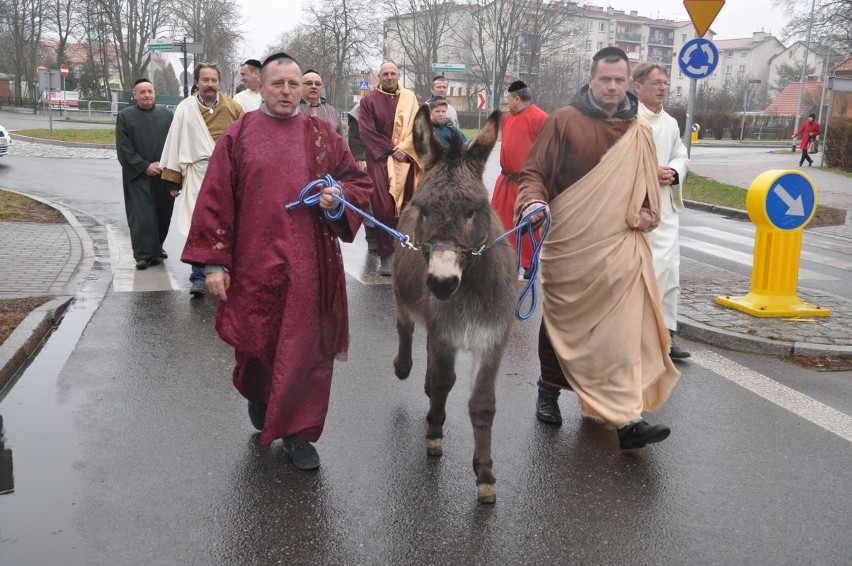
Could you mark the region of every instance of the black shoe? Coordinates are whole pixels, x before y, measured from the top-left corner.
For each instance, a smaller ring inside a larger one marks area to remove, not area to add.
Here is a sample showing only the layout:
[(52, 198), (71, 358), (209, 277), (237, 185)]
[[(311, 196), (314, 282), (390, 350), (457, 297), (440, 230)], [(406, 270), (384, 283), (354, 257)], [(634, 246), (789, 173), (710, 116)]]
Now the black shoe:
[(151, 260), (148, 258), (143, 258), (136, 261), (135, 268), (138, 270), (144, 270), (151, 265)]
[(296, 467), (302, 470), (312, 470), (317, 469), (320, 465), (320, 460), (317, 452), (313, 445), (297, 436), (290, 436), (282, 439), (284, 451), (290, 456), (291, 460)]
[(191, 297), (199, 299), (205, 295), (207, 290), (204, 282), (199, 281), (192, 283), (189, 293), (193, 296)]
[(558, 403), (558, 398), (551, 398), (545, 397), (539, 394), (537, 399), (536, 408), (536, 416), (538, 420), (544, 423), (554, 425), (562, 425), (562, 418)]
[(162, 259), (166, 259), (169, 257), (167, 253), (164, 249), (161, 249), (158, 255), (158, 257)]
[(670, 350), (670, 358), (673, 360), (680, 360), (685, 359), (691, 357), (691, 353), (683, 349), (676, 345), (672, 342)]
[(646, 445), (663, 441), (669, 436), (671, 431), (668, 427), (661, 425), (650, 425), (643, 420), (636, 423), (624, 426), (618, 429), (618, 436), (621, 449), (633, 449), (645, 447)]
[(250, 401), (248, 403), (248, 412), (251, 423), (256, 430), (262, 431), (264, 425), (267, 408), (267, 404), (254, 403)]

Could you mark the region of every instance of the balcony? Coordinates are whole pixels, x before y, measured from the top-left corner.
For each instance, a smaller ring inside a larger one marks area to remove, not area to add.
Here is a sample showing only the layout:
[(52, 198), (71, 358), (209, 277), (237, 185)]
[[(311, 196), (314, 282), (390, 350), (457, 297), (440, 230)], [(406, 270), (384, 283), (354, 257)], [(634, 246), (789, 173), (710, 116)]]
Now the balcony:
[(641, 33), (632, 33), (616, 32), (616, 38), (617, 40), (630, 42), (641, 43), (642, 39)]
[(659, 35), (651, 34), (648, 40), (648, 44), (650, 45), (673, 46), (674, 42), (674, 35)]

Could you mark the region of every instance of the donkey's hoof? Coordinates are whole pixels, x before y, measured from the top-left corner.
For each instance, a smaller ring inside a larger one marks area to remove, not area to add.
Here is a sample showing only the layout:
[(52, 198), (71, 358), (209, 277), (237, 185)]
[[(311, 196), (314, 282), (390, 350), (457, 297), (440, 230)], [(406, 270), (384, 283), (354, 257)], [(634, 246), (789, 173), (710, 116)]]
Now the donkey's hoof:
[(479, 503), (488, 504), (494, 504), (496, 501), (497, 492), (496, 488), (496, 484), (490, 484), (482, 483), (477, 486), (478, 492), (478, 499)]
[(394, 364), (395, 375), (401, 380), (405, 379), (409, 376), (412, 366), (412, 362), (410, 361), (405, 364), (401, 363), (398, 358), (394, 360), (393, 366)]
[(427, 439), (427, 454), (431, 456), (442, 456), (443, 452), (442, 447), (442, 438), (437, 438), (435, 439)]

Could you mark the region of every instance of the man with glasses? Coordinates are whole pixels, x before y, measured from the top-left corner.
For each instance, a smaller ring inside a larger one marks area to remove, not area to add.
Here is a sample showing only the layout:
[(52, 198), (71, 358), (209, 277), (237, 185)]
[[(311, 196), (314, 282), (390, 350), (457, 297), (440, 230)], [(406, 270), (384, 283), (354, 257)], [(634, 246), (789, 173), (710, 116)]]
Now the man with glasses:
[[(679, 281), (680, 254), (679, 249), (679, 214), (683, 209), (682, 186), (687, 174), (688, 153), (681, 139), (677, 121), (662, 108), (669, 86), (665, 69), (657, 63), (642, 63), (633, 70), (633, 89), (639, 100), (639, 114), (651, 122), (659, 166), (657, 175), (661, 193), (661, 207), (660, 222), (656, 229), (649, 233), (649, 237), (666, 325), (672, 337), (677, 328), (677, 308), (681, 289)], [(690, 357), (690, 353), (671, 342), (670, 358), (680, 360)]]
[[(544, 123), (522, 169), (515, 218), (542, 204), (552, 213), (552, 226), (541, 253), (543, 312), (539, 341), (540, 370), (536, 416), (540, 421), (558, 426), (563, 421), (558, 405), (559, 387), (576, 391), (583, 416), (599, 419), (617, 431), (621, 449), (639, 448), (667, 439), (671, 429), (642, 420), (642, 411), (653, 411), (663, 404), (680, 376), (669, 356), (670, 337), (665, 326), (647, 234), (659, 222), (660, 198), (655, 151), (651, 127), (638, 113), (638, 100), (628, 90), (629, 63), (625, 52), (610, 46), (594, 55), (587, 85), (581, 88), (568, 105), (556, 111)], [(544, 211), (531, 217), (536, 228), (545, 220)]]
[(322, 96), (324, 92), (324, 83), (319, 73), (315, 70), (309, 69), (303, 74), (302, 93), (302, 98), (300, 104), (300, 111), (305, 113), (310, 116), (315, 116), (329, 123), (332, 127), (339, 135), (343, 136), (340, 114), (333, 106), (327, 103), (326, 99)]

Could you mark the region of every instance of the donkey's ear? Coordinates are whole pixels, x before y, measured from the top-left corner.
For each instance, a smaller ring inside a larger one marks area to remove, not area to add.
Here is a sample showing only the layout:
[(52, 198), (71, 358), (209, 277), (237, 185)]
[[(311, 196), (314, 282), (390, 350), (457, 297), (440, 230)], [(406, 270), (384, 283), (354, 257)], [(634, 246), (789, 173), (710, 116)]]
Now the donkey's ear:
[(415, 118), (414, 125), (414, 144), (415, 150), (422, 163), (424, 171), (432, 167), (436, 162), (440, 160), (444, 152), (443, 147), (433, 133), (430, 114), (430, 109), (428, 104), (423, 104), (419, 110)]
[(466, 153), (467, 158), (472, 161), (472, 165), (479, 171), (483, 171), (487, 160), (497, 140), (499, 132), (502, 113), (499, 109), (495, 109), (487, 119), (480, 133), (477, 137), (470, 145)]

